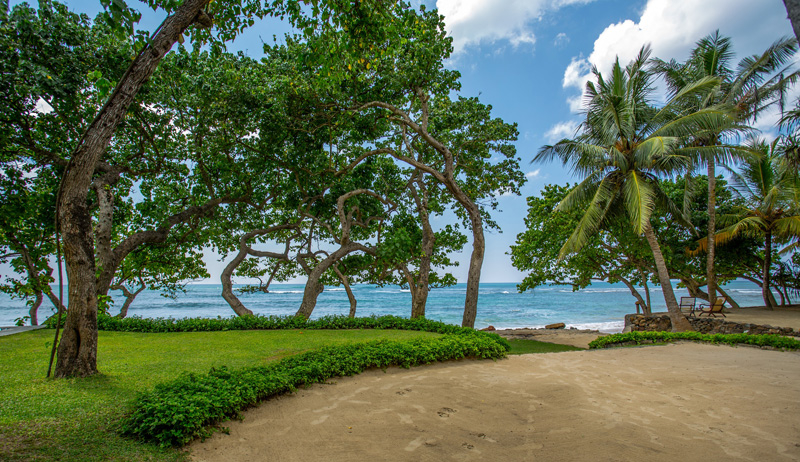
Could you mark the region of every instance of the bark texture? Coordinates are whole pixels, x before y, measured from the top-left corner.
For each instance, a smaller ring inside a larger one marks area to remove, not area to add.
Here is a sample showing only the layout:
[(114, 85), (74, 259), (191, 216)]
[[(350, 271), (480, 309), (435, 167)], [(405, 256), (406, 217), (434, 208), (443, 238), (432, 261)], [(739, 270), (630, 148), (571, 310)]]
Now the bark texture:
[(662, 288), (670, 319), (672, 323), (672, 329), (676, 332), (692, 331), (693, 329), (691, 325), (681, 311), (674, 293), (664, 258), (652, 226), (648, 223), (644, 230), (644, 233), (653, 254), (656, 266), (659, 282)]
[(429, 286), (432, 256), (434, 251), (436, 236), (430, 224), (430, 217), (428, 211), (428, 195), (420, 171), (414, 182), (419, 186), (419, 190), (411, 183), (409, 191), (414, 199), (422, 227), (422, 238), (421, 247), (422, 251), (416, 280), (408, 269), (404, 269), (407, 281), (411, 290), (412, 302), (411, 318), (425, 317), (427, 300), (430, 290)]
[(784, 0), (785, 7), (786, 7), (789, 19), (793, 28), (794, 33), (799, 43), (800, 41), (800, 0)]
[(477, 307), (482, 264), (484, 259), (485, 242), (482, 224), (482, 219), (478, 207), (471, 200), (463, 202), (459, 200), (467, 209), (469, 214), (473, 236), (473, 250), (470, 259), (470, 266), (468, 272), (465, 305), (462, 321), (462, 327), (467, 327), (474, 328), (475, 321), (477, 316)]
[(350, 305), (349, 317), (354, 318), (356, 314), (357, 306), (357, 300), (354, 294), (350, 285), (348, 277), (339, 269), (338, 265), (334, 265), (333, 269), (342, 283), (348, 297)]
[(304, 317), (306, 320), (310, 317), (316, 305), (318, 296), (323, 292), (324, 286), (320, 281), (323, 274), (342, 258), (352, 252), (362, 250), (369, 250), (364, 246), (357, 243), (349, 242), (330, 254), (308, 272), (308, 277), (301, 304), (295, 315)]
[(69, 305), (63, 334), (59, 344), (55, 377), (88, 376), (97, 373), (97, 299), (92, 224), (87, 201), (88, 192), (96, 166), (119, 124), (142, 86), (152, 75), (160, 61), (182, 34), (195, 20), (207, 0), (185, 0), (175, 13), (166, 19), (150, 44), (134, 60), (107, 101), (81, 139), (64, 174), (58, 202), (58, 220), (62, 236), (64, 257), (69, 285)]

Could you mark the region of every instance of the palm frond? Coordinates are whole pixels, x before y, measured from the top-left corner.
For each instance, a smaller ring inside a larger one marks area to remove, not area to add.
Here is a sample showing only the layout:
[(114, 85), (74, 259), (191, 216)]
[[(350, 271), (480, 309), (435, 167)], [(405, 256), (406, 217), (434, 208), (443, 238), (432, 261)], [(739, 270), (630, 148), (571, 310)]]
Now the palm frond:
[(800, 239), (800, 216), (796, 215), (779, 219), (774, 222), (772, 228), (775, 235), (785, 239)]
[(743, 219), (719, 231), (715, 234), (717, 244), (723, 245), (735, 238), (739, 236), (753, 237), (757, 238), (763, 236), (766, 224), (762, 218), (752, 216), (743, 218)]
[(574, 231), (560, 250), (559, 255), (560, 262), (569, 255), (578, 252), (598, 229), (612, 205), (616, 196), (615, 185), (604, 178), (598, 186), (592, 199)]
[(553, 211), (560, 212), (569, 212), (581, 208), (595, 196), (603, 178), (601, 171), (596, 174), (589, 176), (572, 188)]
[(637, 171), (630, 171), (626, 176), (626, 180), (623, 185), (624, 203), (635, 232), (641, 234), (644, 228), (648, 223), (654, 206), (654, 189), (650, 182)]

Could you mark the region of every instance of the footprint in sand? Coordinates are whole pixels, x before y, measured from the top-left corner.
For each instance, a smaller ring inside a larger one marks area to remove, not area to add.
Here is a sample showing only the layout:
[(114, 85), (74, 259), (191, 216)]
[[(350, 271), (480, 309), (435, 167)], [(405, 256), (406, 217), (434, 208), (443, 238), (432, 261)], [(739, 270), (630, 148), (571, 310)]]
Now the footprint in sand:
[(407, 388), (396, 392), (397, 395), (401, 395), (401, 396), (412, 391), (410, 388)]
[(424, 437), (419, 437), (413, 440), (406, 446), (405, 451), (412, 452), (419, 448), (424, 442)]
[(437, 413), (439, 416), (443, 418), (450, 417), (451, 414), (457, 412), (457, 411), (451, 408), (450, 408), (445, 407), (440, 409)]

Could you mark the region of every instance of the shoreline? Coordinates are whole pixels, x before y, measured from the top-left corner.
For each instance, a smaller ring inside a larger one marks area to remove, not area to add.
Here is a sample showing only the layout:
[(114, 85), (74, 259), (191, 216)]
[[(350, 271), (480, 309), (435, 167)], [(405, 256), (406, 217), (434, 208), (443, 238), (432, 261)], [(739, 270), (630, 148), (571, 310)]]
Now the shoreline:
[(800, 426), (800, 353), (688, 343), (659, 346), (513, 356), (499, 361), (454, 361), (408, 369), (392, 368), (368, 371), (356, 376), (339, 378), (271, 400), (243, 413), (243, 420), (223, 423), (229, 434), (216, 433), (204, 442), (196, 441), (187, 448), (193, 461), (230, 462), (270, 459), (284, 461), (328, 460), (333, 462), (353, 460), (353, 453), (365, 460), (406, 461), (431, 460), (534, 460), (561, 461), (632, 460), (794, 460), (800, 458), (796, 429)]

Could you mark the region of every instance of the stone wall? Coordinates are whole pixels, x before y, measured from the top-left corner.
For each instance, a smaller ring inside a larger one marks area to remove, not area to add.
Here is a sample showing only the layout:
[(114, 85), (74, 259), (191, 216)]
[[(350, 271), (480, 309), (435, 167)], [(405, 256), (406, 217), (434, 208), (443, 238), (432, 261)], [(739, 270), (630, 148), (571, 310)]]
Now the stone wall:
[[(791, 328), (775, 327), (767, 325), (759, 325), (755, 324), (730, 322), (719, 318), (697, 318), (689, 320), (695, 330), (702, 333), (713, 334), (717, 333), (730, 334), (738, 333), (761, 334), (775, 334), (789, 336), (800, 337), (800, 332)], [(642, 314), (629, 314), (625, 316), (625, 332), (630, 331), (671, 331), (671, 322), (669, 316), (665, 315), (653, 315), (649, 316)]]

